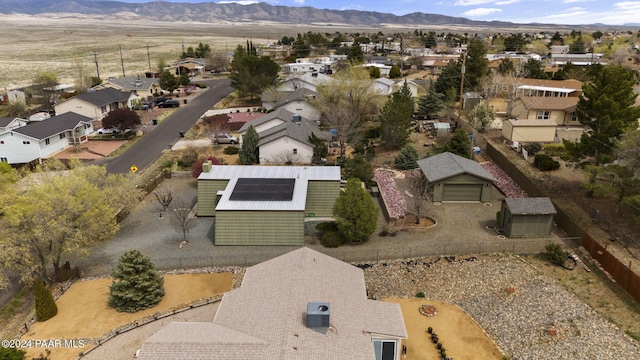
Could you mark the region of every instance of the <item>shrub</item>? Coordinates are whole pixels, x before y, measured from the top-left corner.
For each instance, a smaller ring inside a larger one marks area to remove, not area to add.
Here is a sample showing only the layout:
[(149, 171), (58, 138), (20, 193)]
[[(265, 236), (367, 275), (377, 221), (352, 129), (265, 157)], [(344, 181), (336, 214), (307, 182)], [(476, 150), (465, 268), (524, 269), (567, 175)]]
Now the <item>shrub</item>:
[(323, 222), (319, 223), (316, 225), (316, 229), (323, 232), (332, 231), (337, 231), (337, 226), (336, 222), (332, 221), (328, 222)]
[(370, 139), (380, 138), (381, 134), (381, 127), (379, 126), (375, 126), (377, 127), (367, 129), (365, 132), (365, 138)]
[(560, 163), (554, 160), (549, 156), (544, 154), (536, 154), (534, 160), (534, 166), (540, 170), (543, 171), (557, 170), (560, 166)]
[(214, 157), (210, 157), (206, 158), (202, 157), (196, 162), (192, 165), (192, 177), (196, 178), (202, 173), (202, 169), (203, 165), (206, 160), (210, 160), (213, 166), (214, 165), (221, 165), (222, 161), (219, 159)]
[(179, 167), (189, 169), (187, 168), (191, 168), (193, 164), (197, 162), (199, 157), (199, 154), (197, 149), (192, 147), (189, 147), (183, 151), (181, 157), (178, 159), (177, 164)]
[(427, 331), (430, 335), (431, 333), (432, 335), (433, 331), (432, 327), (428, 327)]
[(529, 155), (534, 155), (540, 151), (541, 149), (542, 151), (542, 145), (539, 143), (526, 143), (521, 147), (527, 151)]
[(418, 166), (417, 162), (419, 158), (419, 154), (416, 148), (410, 144), (408, 144), (402, 148), (400, 153), (395, 159), (395, 165), (397, 169), (402, 170), (416, 169)]
[(205, 88), (207, 87), (206, 84), (202, 83), (195, 83), (195, 86), (199, 88)]
[(323, 232), (325, 233), (321, 236), (320, 243), (324, 246), (328, 248), (336, 248), (344, 244), (344, 238), (340, 233), (339, 231), (335, 230), (330, 230), (325, 232)]
[(119, 312), (128, 312), (133, 313), (154, 306), (161, 300), (164, 295), (164, 278), (159, 274), (150, 258), (144, 255), (139, 251), (134, 249), (128, 251), (122, 255), (116, 268), (112, 270), (112, 278), (114, 279), (110, 287), (110, 294), (108, 300), (108, 305), (114, 308)]
[(237, 147), (232, 146), (228, 146), (223, 149), (223, 153), (227, 155), (234, 155), (239, 153), (240, 149)]
[(418, 298), (425, 298), (425, 293), (421, 291), (417, 293), (416, 296)]
[(548, 144), (544, 146), (544, 152), (546, 155), (553, 156), (563, 156), (565, 152), (565, 148), (564, 144), (558, 144), (554, 143), (552, 144)]
[(58, 309), (50, 290), (42, 281), (35, 281), (35, 304), (37, 321), (45, 321), (53, 317), (57, 314)]
[(0, 347), (0, 359), (3, 360), (21, 360), (25, 359), (26, 351), (20, 349), (7, 347)]
[(557, 265), (563, 265), (567, 256), (567, 252), (563, 250), (559, 244), (555, 243), (552, 243), (545, 246), (546, 254), (551, 262)]

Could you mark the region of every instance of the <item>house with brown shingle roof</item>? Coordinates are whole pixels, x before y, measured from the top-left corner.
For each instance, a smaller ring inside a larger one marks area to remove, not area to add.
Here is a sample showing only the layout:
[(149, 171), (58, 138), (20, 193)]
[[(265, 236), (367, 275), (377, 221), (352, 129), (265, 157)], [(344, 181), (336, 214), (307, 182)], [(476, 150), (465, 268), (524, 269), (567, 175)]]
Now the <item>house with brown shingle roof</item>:
[(566, 126), (581, 126), (575, 113), (579, 97), (549, 97), (525, 96), (515, 99), (512, 112), (513, 117), (523, 120), (525, 119), (536, 120), (549, 120), (557, 125)]
[(300, 359), (401, 360), (401, 340), (407, 338), (407, 333), (399, 304), (367, 299), (363, 270), (308, 248), (301, 248), (289, 253), (251, 267), (246, 271), (241, 286), (225, 294), (216, 313), (213, 323), (172, 323), (144, 341), (137, 359), (196, 359), (277, 360)]

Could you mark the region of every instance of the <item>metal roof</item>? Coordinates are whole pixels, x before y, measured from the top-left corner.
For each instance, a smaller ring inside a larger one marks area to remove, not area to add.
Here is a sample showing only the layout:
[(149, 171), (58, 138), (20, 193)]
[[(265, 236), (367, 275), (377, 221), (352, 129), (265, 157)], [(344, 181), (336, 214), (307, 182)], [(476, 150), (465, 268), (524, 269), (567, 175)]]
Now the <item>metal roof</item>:
[(566, 94), (571, 93), (576, 91), (575, 89), (565, 88), (560, 88), (545, 86), (523, 85), (521, 85), (516, 88), (519, 90), (524, 89), (528, 90), (545, 91), (551, 92), (568, 93)]
[(454, 154), (449, 152), (446, 152), (420, 160), (417, 163), (425, 175), (429, 182), (433, 182), (441, 180), (461, 174), (468, 174), (476, 176), (480, 178), (495, 182), (495, 178), (477, 162)]
[(548, 197), (536, 197), (532, 198), (507, 198), (504, 200), (511, 213), (515, 215), (530, 215), (555, 214), (557, 213), (553, 204)]

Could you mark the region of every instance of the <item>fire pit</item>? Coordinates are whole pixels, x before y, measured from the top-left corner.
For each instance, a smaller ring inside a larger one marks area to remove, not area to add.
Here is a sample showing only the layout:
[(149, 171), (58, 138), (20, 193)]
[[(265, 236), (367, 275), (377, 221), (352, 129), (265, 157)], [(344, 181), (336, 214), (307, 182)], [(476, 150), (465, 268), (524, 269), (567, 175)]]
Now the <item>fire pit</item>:
[(419, 307), (419, 309), (420, 313), (425, 316), (430, 317), (435, 316), (437, 312), (437, 308), (435, 306), (428, 304), (424, 304)]

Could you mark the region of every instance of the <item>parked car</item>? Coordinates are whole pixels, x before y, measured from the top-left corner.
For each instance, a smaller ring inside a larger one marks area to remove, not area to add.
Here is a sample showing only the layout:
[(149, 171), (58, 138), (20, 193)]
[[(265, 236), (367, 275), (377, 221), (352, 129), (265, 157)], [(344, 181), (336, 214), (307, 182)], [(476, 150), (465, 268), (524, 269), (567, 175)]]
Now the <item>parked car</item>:
[(149, 109), (149, 105), (146, 103), (137, 103), (132, 106), (133, 110), (147, 110)]
[(178, 100), (171, 99), (168, 99), (164, 101), (158, 104), (157, 103), (158, 107), (163, 108), (173, 108), (181, 106)]
[(213, 141), (214, 140), (216, 144), (234, 144), (238, 143), (238, 138), (234, 136), (232, 136), (226, 133), (222, 133), (215, 136), (213, 136)]
[(110, 128), (104, 129), (106, 128), (101, 128), (95, 131), (99, 134), (116, 134), (119, 132), (118, 129), (114, 128)]

